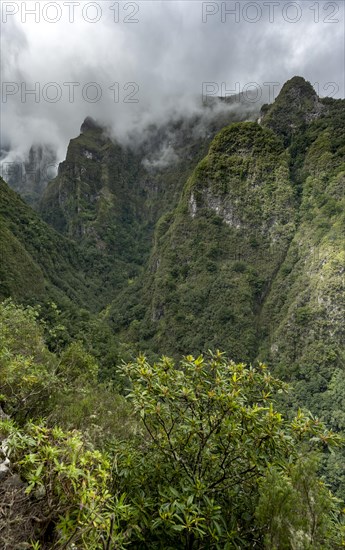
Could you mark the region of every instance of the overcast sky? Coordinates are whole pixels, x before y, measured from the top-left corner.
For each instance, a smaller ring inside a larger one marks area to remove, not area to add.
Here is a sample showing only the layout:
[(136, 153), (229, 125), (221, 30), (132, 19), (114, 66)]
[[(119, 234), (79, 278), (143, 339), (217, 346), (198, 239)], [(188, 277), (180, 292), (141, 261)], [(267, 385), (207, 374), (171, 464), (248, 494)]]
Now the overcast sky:
[(48, 143), (57, 149), (59, 158), (64, 158), (69, 139), (77, 135), (83, 120), (88, 114), (109, 125), (120, 138), (136, 125), (139, 133), (144, 123), (164, 120), (173, 111), (189, 112), (197, 107), (207, 83), (208, 94), (232, 93), (256, 87), (258, 94), (274, 89), (276, 93), (286, 80), (297, 74), (314, 83), (321, 96), (344, 97), (344, 0), (333, 1), (245, 1), (211, 2), (166, 0), (126, 2), (103, 1), (41, 2), (1, 2), (1, 68), (2, 87), (1, 110), (1, 143), (24, 155), (32, 143)]

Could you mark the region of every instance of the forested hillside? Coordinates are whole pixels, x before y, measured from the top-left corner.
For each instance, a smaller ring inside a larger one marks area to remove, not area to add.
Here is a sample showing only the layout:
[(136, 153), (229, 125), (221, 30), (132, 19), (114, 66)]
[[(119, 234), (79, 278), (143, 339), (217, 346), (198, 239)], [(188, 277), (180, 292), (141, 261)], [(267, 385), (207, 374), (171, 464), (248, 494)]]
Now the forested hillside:
[(69, 299), (80, 306), (85, 305), (94, 306), (96, 297), (90, 302), (92, 293), (96, 294), (96, 284), (94, 280), (92, 271), (73, 241), (63, 237), (42, 221), (39, 216), (0, 178), (1, 263), (0, 294), (2, 298), (10, 296), (20, 301), (46, 299), (50, 298), (56, 300)]

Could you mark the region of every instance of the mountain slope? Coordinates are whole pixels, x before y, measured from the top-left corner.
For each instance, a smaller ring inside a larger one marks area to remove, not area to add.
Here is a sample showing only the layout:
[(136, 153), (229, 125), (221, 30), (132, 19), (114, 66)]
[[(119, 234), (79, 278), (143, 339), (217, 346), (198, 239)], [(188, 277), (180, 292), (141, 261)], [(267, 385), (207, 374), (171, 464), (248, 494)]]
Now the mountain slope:
[(320, 99), (305, 80), (297, 77), (287, 83), (274, 104), (264, 108), (260, 125), (253, 123), (234, 124), (220, 132), (212, 143), (208, 155), (199, 164), (185, 186), (179, 204), (173, 213), (160, 218), (155, 235), (155, 245), (146, 274), (115, 301), (112, 313), (113, 326), (122, 336), (146, 351), (159, 353), (160, 348), (177, 355), (189, 351), (197, 353), (208, 348), (220, 347), (236, 360), (253, 360), (257, 357), (268, 362), (279, 375), (289, 380), (296, 380), (296, 401), (304, 403), (316, 412), (322, 413), (321, 393), (328, 400), (327, 390), (332, 377), (344, 364), (343, 338), (344, 304), (343, 298), (344, 250), (343, 220), (344, 204), (344, 100)]
[(0, 254), (1, 258), (0, 273), (0, 298), (11, 296), (20, 301), (46, 299), (55, 299), (59, 301), (68, 299), (79, 305), (86, 305), (96, 307), (97, 287), (95, 281), (95, 274), (87, 266), (81, 253), (73, 242), (63, 237), (42, 221), (36, 213), (0, 178)]
[[(295, 381), (296, 398), (321, 415), (329, 408), (324, 402), (330, 397), (325, 392), (334, 377), (343, 371), (345, 363), (344, 342), (345, 299), (344, 292), (345, 254), (344, 246), (345, 210), (345, 141), (344, 137), (345, 119), (345, 100), (321, 100), (322, 113), (292, 135), (291, 152), (291, 172), (300, 194), (299, 225), (288, 251), (286, 259), (276, 277), (261, 316), (261, 323), (268, 336), (266, 343), (263, 333), (260, 355), (276, 367), (277, 373)], [(273, 108), (268, 118), (271, 122), (274, 115)], [(338, 429), (335, 420), (328, 419)]]
[(168, 353), (185, 353), (188, 348), (193, 352), (218, 347), (227, 350), (234, 359), (250, 360), (254, 358), (257, 345), (256, 316), (272, 279), (286, 253), (288, 245), (294, 231), (294, 200), (292, 187), (289, 181), (288, 159), (281, 140), (271, 132), (254, 123), (234, 123), (220, 132), (212, 143), (209, 153), (196, 169), (186, 185), (179, 204), (173, 215), (160, 221), (156, 234), (156, 244), (142, 290), (139, 284), (137, 300), (141, 307), (142, 319), (129, 317), (138, 311), (134, 307), (132, 312), (127, 309), (122, 317), (117, 303), (114, 309), (114, 321), (117, 326), (130, 323), (129, 331), (131, 339), (139, 338), (141, 345), (152, 347), (157, 352), (163, 346)]

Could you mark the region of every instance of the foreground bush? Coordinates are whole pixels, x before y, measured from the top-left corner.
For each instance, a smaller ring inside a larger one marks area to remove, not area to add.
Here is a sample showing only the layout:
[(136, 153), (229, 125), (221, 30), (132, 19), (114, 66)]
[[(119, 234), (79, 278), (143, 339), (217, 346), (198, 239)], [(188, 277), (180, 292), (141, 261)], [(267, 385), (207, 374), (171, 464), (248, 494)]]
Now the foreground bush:
[[(25, 500), (26, 516), (21, 520), (31, 527), (31, 540), (36, 540), (37, 546), (32, 542), (32, 548), (49, 548), (80, 548), (92, 550), (100, 548), (122, 548), (122, 543), (128, 538), (130, 531), (127, 527), (132, 514), (130, 507), (110, 493), (112, 469), (108, 456), (85, 442), (81, 434), (77, 431), (65, 432), (58, 427), (50, 429), (43, 425), (29, 423), (24, 430), (18, 430), (10, 421), (1, 421), (0, 426), (0, 434), (6, 437), (6, 452), (12, 463), (14, 471), (18, 471), (26, 484), (24, 494), (31, 498), (31, 511)], [(23, 490), (18, 498), (23, 498)]]
[[(119, 462), (118, 477), (132, 504), (140, 509), (141, 532), (145, 541), (152, 540), (150, 548), (255, 548), (336, 548), (342, 539), (334, 512), (336, 503), (323, 483), (317, 479), (313, 453), (318, 448), (330, 447), (338, 442), (337, 436), (327, 431), (319, 421), (301, 412), (291, 421), (286, 421), (274, 406), (274, 394), (285, 390), (283, 383), (272, 377), (264, 364), (256, 368), (230, 362), (219, 352), (208, 357), (187, 357), (177, 366), (168, 357), (151, 367), (143, 356), (123, 369), (132, 386), (129, 397), (145, 429), (144, 433), (136, 447)], [(295, 504), (299, 505), (298, 514), (287, 510)], [(284, 492), (284, 505), (279, 501)], [(276, 525), (284, 525), (278, 532)]]

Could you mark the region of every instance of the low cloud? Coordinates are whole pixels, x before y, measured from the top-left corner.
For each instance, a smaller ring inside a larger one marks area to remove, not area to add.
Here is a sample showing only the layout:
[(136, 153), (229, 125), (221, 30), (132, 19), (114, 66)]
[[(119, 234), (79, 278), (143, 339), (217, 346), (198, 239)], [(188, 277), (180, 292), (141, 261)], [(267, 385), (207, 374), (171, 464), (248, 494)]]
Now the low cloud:
[[(252, 87), (262, 91), (261, 101), (269, 89), (277, 93), (285, 81), (296, 74), (302, 75), (313, 83), (321, 95), (344, 96), (344, 75), (338, 70), (344, 66), (344, 46), (343, 42), (344, 2), (280, 2), (273, 13), (266, 2), (203, 2), (193, 1), (95, 2), (67, 2), (39, 2), (39, 9), (34, 15), (27, 12), (35, 8), (35, 2), (2, 2), (2, 73), (1, 136), (2, 149), (10, 149), (13, 155), (25, 157), (32, 145), (47, 144), (55, 150), (60, 160), (64, 158), (69, 139), (78, 134), (82, 121), (89, 115), (110, 128), (116, 139), (123, 140), (134, 134), (141, 135), (149, 124), (159, 125), (174, 117), (191, 116), (200, 112), (205, 83), (213, 83), (214, 96), (218, 87), (219, 95), (242, 92)], [(166, 162), (170, 155), (168, 146), (159, 158), (147, 162)]]

